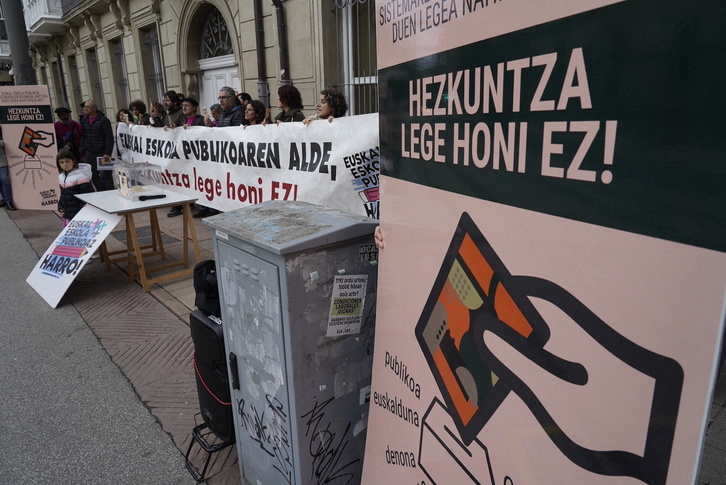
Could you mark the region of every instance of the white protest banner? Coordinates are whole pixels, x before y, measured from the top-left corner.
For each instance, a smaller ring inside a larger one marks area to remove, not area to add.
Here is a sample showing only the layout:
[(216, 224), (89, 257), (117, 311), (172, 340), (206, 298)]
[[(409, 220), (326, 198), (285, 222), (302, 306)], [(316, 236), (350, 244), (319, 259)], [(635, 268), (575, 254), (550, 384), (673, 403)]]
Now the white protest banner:
[(58, 173), (55, 160), (57, 149), (50, 100), (47, 86), (8, 86), (0, 87), (0, 121), (8, 164), (13, 201), (18, 209), (34, 209), (55, 210), (58, 202)]
[(226, 211), (270, 200), (298, 200), (378, 218), (378, 180), (379, 176), (378, 123), (377, 113), (336, 119), (332, 122), (316, 121), (307, 126), (301, 123), (285, 123), (278, 125), (218, 128), (197, 127), (166, 129), (138, 126), (119, 125), (117, 139), (119, 150), (125, 163), (150, 162), (162, 166), (161, 182), (179, 192), (199, 198), (198, 203), (215, 209)]
[(86, 205), (73, 218), (49, 247), (40, 259), (26, 281), (51, 307), (56, 308), (63, 296), (89, 259), (113, 230), (122, 218), (122, 216), (105, 212), (90, 205)]

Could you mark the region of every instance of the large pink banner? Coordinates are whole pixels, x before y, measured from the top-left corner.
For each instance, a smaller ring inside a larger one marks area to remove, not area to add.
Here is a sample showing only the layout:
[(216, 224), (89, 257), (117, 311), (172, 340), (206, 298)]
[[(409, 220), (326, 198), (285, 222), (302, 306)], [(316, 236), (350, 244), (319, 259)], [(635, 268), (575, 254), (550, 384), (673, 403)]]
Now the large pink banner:
[(689, 4), (672, 0), (584, 1), (556, 0), (380, 0), (375, 4), (378, 33), (381, 141), (381, 224), (385, 246), (380, 252), (376, 335), (363, 483), (530, 485), (537, 484), (638, 485), (677, 485), (695, 483), (722, 344), (726, 291), (726, 214), (724, 122), (719, 102), (726, 77), (725, 64), (712, 62), (725, 52), (726, 3), (710, 0)]

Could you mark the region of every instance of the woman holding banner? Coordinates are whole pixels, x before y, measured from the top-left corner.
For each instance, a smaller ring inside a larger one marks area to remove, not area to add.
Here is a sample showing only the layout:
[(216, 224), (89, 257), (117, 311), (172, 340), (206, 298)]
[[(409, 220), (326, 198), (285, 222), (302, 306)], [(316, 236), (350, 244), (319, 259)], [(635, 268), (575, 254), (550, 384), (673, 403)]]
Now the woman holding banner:
[(262, 124), (266, 117), (266, 112), (267, 110), (262, 102), (258, 100), (252, 100), (254, 101), (249, 101), (245, 107), (245, 118), (249, 123), (249, 125), (255, 125)]
[(320, 92), (319, 96), (319, 100), (316, 106), (317, 110), (316, 114), (310, 116), (303, 121), (307, 125), (315, 120), (327, 119), (329, 123), (332, 122), (334, 118), (338, 118), (344, 116), (348, 108), (347, 102), (342, 93), (334, 89), (327, 89)]
[(275, 123), (301, 121), (305, 120), (305, 116), (302, 111), (303, 105), (301, 95), (298, 89), (291, 85), (282, 85), (278, 90), (278, 107), (282, 110), (275, 118)]
[(164, 126), (164, 118), (166, 114), (165, 110), (162, 104), (158, 102), (155, 102), (151, 104), (149, 123), (150, 126), (160, 128)]

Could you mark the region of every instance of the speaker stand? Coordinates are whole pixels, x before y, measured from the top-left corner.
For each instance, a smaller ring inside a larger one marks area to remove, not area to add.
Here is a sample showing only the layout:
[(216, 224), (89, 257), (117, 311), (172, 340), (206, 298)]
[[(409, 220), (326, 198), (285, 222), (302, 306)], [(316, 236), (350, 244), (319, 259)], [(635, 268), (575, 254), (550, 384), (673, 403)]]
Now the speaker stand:
[[(191, 433), (192, 438), (185, 456), (186, 462), (186, 468), (198, 484), (206, 480), (205, 475), (207, 471), (212, 455), (234, 444), (235, 440), (213, 444), (209, 444), (208, 437), (213, 441), (218, 439), (216, 435), (209, 429), (207, 424), (203, 423), (193, 428)], [(190, 462), (189, 456), (195, 443), (199, 444), (200, 446), (207, 454), (203, 468), (201, 472)]]

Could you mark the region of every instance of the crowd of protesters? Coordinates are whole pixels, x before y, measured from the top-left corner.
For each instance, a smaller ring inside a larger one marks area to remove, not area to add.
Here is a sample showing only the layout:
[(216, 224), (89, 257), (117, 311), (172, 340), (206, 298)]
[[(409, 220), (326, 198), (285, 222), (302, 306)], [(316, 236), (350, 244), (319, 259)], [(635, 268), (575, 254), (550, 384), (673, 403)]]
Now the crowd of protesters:
[[(149, 100), (147, 113), (147, 104), (138, 99), (116, 113), (115, 120), (117, 124), (142, 125), (165, 129), (186, 128), (190, 126), (225, 127), (264, 125), (271, 123), (298, 122), (308, 124), (316, 120), (326, 120), (330, 122), (335, 118), (344, 116), (348, 108), (345, 97), (335, 89), (326, 89), (320, 93), (315, 113), (306, 117), (303, 111), (302, 97), (298, 89), (291, 85), (279, 86), (277, 97), (278, 114), (271, 119), (271, 110), (261, 101), (255, 100), (247, 93), (238, 93), (235, 89), (225, 86), (220, 89), (217, 103), (200, 109), (198, 100), (172, 90), (164, 93), (163, 103)], [(81, 104), (83, 112), (78, 121), (71, 119), (71, 110), (63, 106), (55, 110), (59, 118), (55, 126), (60, 151), (70, 152), (74, 158), (90, 165), (92, 169), (92, 183), (96, 191), (113, 189), (112, 172), (98, 169), (112, 163), (115, 138), (109, 118), (99, 109), (95, 101), (90, 99)], [(198, 209), (193, 217), (205, 217), (215, 214), (216, 210), (196, 204)], [(173, 217), (181, 214), (181, 207), (172, 207), (167, 216)]]

